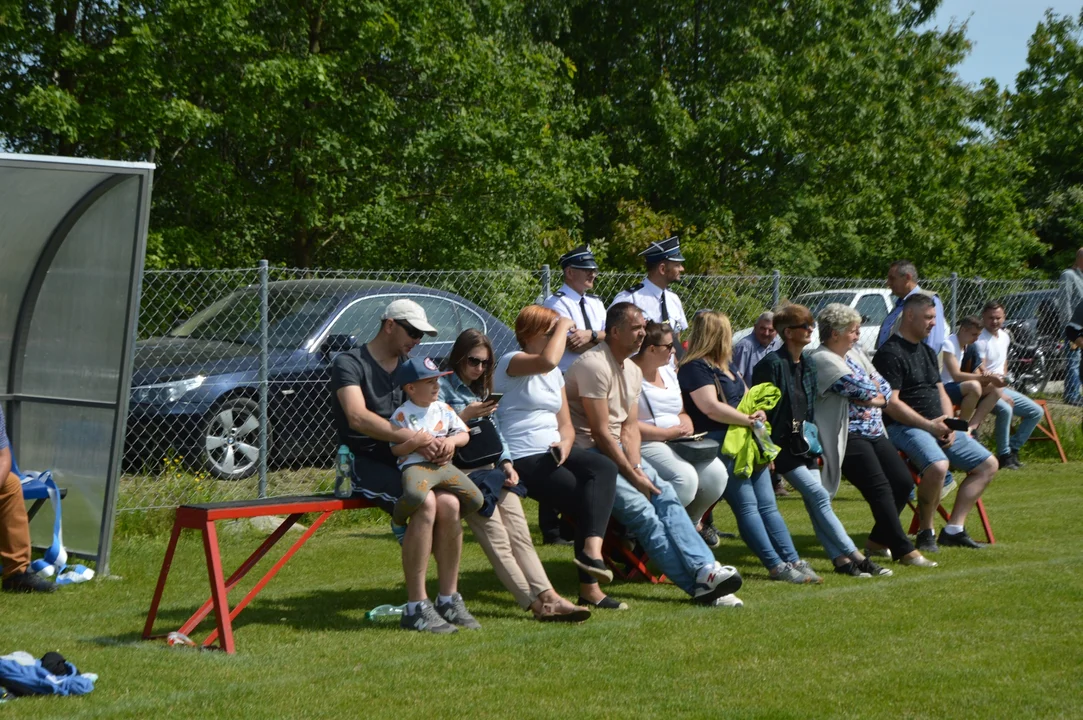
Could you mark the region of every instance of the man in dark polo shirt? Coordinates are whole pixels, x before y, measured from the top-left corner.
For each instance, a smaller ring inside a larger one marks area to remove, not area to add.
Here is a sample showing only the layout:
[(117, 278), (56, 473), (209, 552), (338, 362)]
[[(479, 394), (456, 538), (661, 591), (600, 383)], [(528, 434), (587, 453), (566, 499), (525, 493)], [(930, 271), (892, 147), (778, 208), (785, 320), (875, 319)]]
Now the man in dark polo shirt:
[[(886, 428), (892, 443), (905, 454), (921, 475), (918, 496), (920, 526), (915, 545), (922, 553), (939, 551), (938, 545), (981, 548), (965, 531), (966, 518), (999, 467), (993, 455), (966, 432), (950, 430), (943, 420), (953, 417), (952, 406), (942, 382), (935, 352), (925, 341), (937, 323), (937, 308), (932, 298), (919, 292), (906, 297), (897, 331), (882, 344), (873, 359), (874, 365), (895, 391), (885, 409), (887, 417)], [(960, 485), (951, 514), (951, 521), (936, 538), (933, 525), (949, 466), (965, 471), (967, 476)]]
[[(403, 442), (415, 436), (414, 430), (392, 426), (388, 417), (402, 402), (402, 392), (391, 376), (424, 335), (437, 335), (420, 304), (401, 298), (388, 304), (376, 336), (364, 345), (336, 356), (331, 371), (332, 409), (339, 443), (348, 445), (353, 454), (353, 490), (376, 502), (388, 513), (402, 492), (401, 477), (389, 444)], [(403, 543), (402, 559), (409, 602), (401, 624), (403, 628), (440, 633), (456, 632), (455, 625), (476, 626), (456, 589), (462, 542), (459, 501), (454, 495), (439, 490), (429, 494), (422, 506), (411, 516)], [(428, 444), (417, 449), (430, 463), (445, 464), (451, 460), (455, 447), (445, 438), (432, 438)], [(438, 569), (439, 594), (436, 608), (428, 599), (425, 580), (430, 552), (435, 556)]]

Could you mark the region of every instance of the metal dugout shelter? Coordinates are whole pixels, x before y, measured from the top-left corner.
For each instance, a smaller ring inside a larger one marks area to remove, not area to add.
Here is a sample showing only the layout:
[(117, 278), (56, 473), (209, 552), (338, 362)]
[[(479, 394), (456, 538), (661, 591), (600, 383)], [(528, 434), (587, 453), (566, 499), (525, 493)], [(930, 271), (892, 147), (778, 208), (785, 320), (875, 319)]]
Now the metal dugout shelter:
[[(72, 553), (98, 561), (98, 572), (107, 574), (115, 513), (117, 487), (125, 432), (133, 347), (146, 244), (153, 164), (0, 153), (0, 392), (13, 449), (22, 470), (52, 470), (59, 486), (69, 489), (63, 504), (65, 546)], [(34, 545), (49, 545), (52, 533), (52, 512), (39, 513), (31, 527)]]

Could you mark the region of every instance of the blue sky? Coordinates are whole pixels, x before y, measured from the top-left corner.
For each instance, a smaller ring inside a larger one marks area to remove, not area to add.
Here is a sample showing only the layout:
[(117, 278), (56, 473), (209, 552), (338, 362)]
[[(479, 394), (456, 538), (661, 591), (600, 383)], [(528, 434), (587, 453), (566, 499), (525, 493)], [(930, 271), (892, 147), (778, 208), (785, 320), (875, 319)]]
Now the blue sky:
[(967, 21), (967, 35), (973, 46), (970, 55), (956, 70), (964, 82), (977, 84), (985, 77), (993, 77), (1002, 88), (1010, 85), (1014, 90), (1015, 76), (1026, 66), (1027, 42), (1049, 7), (1059, 14), (1068, 14), (1078, 17), (1083, 0), (944, 0), (931, 24), (944, 29), (955, 20), (955, 25)]

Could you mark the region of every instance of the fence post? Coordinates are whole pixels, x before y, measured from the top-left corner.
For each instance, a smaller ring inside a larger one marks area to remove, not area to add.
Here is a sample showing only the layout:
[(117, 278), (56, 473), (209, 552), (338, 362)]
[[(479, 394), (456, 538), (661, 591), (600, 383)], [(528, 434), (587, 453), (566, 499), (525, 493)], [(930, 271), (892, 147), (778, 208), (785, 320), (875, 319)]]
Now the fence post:
[(541, 269), (542, 301), (550, 295), (551, 295), (551, 277), (550, 266), (547, 264), (542, 264)]
[(259, 433), (259, 472), (258, 498), (267, 497), (268, 421), (268, 337), (269, 333), (268, 268), (268, 260), (259, 260), (260, 334), (259, 397), (260, 418)]
[(773, 310), (778, 307), (780, 300), (780, 290), (781, 274), (779, 270), (775, 269), (772, 273), (772, 298), (771, 309)]
[(957, 327), (958, 319), (957, 320), (958, 306), (959, 279), (957, 272), (951, 272), (951, 293), (950, 322), (950, 327), (953, 328)]

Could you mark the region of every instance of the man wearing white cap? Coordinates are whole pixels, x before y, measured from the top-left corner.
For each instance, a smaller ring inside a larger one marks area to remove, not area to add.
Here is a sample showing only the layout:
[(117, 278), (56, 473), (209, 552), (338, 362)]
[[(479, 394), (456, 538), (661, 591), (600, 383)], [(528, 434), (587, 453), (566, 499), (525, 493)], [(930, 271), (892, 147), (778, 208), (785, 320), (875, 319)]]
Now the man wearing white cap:
[(597, 346), (605, 337), (606, 307), (600, 299), (591, 293), (599, 267), (588, 245), (581, 245), (564, 254), (559, 261), (563, 270), (564, 283), (560, 289), (544, 300), (544, 306), (573, 321), (575, 325), (569, 333), (565, 351), (558, 368), (563, 372), (585, 351)]
[(643, 281), (617, 295), (611, 306), (623, 302), (630, 302), (640, 308), (647, 319), (662, 323), (668, 323), (677, 336), (689, 327), (680, 298), (667, 288), (679, 280), (683, 272), (685, 259), (681, 253), (679, 240), (675, 235), (662, 241), (652, 242), (650, 246), (640, 254), (645, 259), (647, 267), (647, 276)]
[[(414, 429), (395, 427), (389, 420), (394, 410), (403, 403), (402, 389), (393, 379), (394, 373), (425, 335), (435, 336), (438, 331), (428, 322), (424, 309), (413, 300), (399, 299), (390, 303), (384, 312), (378, 332), (368, 343), (337, 355), (332, 364), (330, 386), (332, 393), (331, 405), (339, 443), (349, 447), (353, 456), (352, 469), (354, 491), (378, 503), (388, 513), (402, 493), (401, 474), (389, 446), (411, 440), (415, 434)], [(410, 608), (419, 618), (412, 629), (436, 632), (449, 631), (427, 596), (425, 580), (430, 552), (435, 556), (438, 568), (439, 595), (452, 598), (457, 592), (458, 570), (462, 546), (459, 500), (454, 495), (438, 490), (429, 494), (419, 509), (411, 516), (403, 542), (402, 559)], [(448, 438), (431, 438), (429, 443), (416, 449), (427, 461), (440, 465), (450, 462), (455, 448)]]

